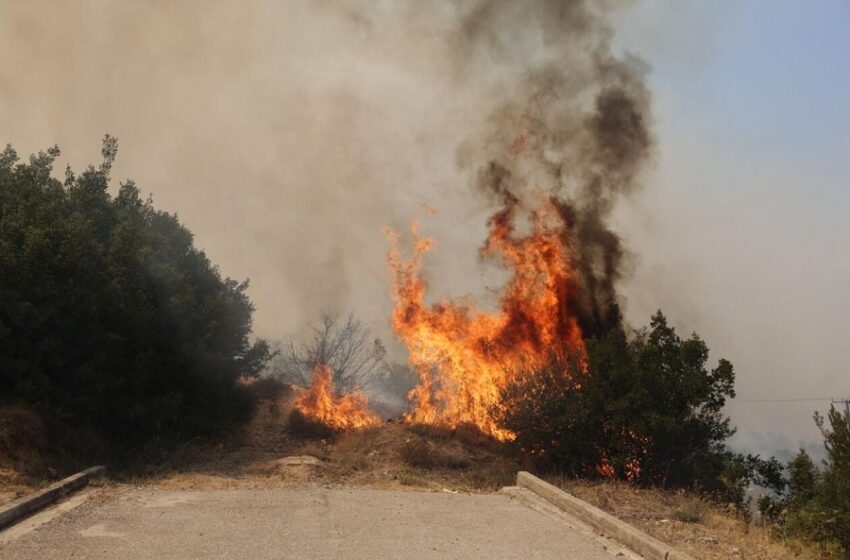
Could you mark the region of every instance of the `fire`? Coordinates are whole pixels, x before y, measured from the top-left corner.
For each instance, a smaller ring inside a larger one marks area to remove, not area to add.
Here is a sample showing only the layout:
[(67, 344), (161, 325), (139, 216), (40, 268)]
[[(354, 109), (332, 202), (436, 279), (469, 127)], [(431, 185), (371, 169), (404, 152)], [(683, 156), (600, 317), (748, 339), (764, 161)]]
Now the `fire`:
[(312, 371), (312, 383), (308, 391), (299, 397), (296, 401), (296, 408), (307, 417), (315, 421), (320, 422), (334, 429), (360, 428), (379, 424), (382, 420), (368, 408), (368, 398), (360, 392), (354, 392), (337, 396), (335, 392), (331, 368), (324, 364), (319, 364)]
[(502, 209), (490, 218), (488, 238), (480, 250), (483, 257), (496, 258), (512, 274), (499, 297), (498, 312), (484, 312), (471, 297), (456, 301), (444, 300), (431, 306), (424, 302), (428, 286), (422, 272), (421, 257), (432, 248), (433, 240), (419, 235), (417, 223), (412, 225), (413, 255), (405, 261), (400, 254), (398, 235), (388, 232), (391, 241), (388, 262), (394, 274), (393, 295), (396, 304), (392, 317), (393, 330), (408, 347), (410, 365), (417, 371), (421, 381), (409, 396), (414, 406), (406, 419), (410, 421), (453, 426), (470, 423), (501, 440), (513, 439), (512, 433), (498, 426), (494, 419), (498, 410), (501, 390), (515, 375), (542, 367), (551, 360), (577, 359), (583, 364), (585, 353), (584, 340), (574, 312), (577, 277), (571, 258), (566, 218), (555, 201), (546, 200), (527, 213), (530, 224), (528, 234), (518, 234), (515, 222), (519, 214), (525, 211), (520, 201), (508, 194)]

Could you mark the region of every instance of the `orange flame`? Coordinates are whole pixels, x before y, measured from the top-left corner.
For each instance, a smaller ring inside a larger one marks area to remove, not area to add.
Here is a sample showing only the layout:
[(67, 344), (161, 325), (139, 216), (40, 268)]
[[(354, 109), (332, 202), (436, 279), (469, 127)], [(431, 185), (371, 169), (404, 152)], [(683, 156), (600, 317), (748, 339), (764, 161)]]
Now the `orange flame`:
[(610, 459), (606, 451), (602, 449), (597, 450), (599, 457), (599, 462), (596, 466), (596, 472), (601, 476), (608, 478), (616, 478), (621, 477), (630, 482), (635, 482), (640, 479), (641, 469), (641, 463), (640, 456), (644, 456), (649, 453), (649, 449), (651, 441), (648, 437), (640, 435), (636, 432), (629, 430), (624, 435), (633, 446), (633, 454), (625, 463), (619, 472), (612, 464)]
[(331, 368), (324, 364), (319, 364), (312, 371), (312, 383), (308, 391), (299, 397), (295, 404), (297, 409), (308, 418), (322, 423), (333, 429), (344, 429), (365, 427), (379, 424), (382, 420), (368, 408), (368, 398), (360, 392), (355, 392), (338, 396), (335, 394)]
[(391, 248), (388, 254), (388, 263), (395, 276), (393, 295), (396, 304), (392, 319), (393, 330), (408, 347), (410, 365), (419, 373), (420, 382), (409, 395), (415, 406), (407, 417), (409, 421), (456, 426), (463, 423), (470, 423), (501, 440), (513, 439), (514, 434), (498, 426), (494, 419), (500, 399), (500, 391), (515, 375), (542, 367), (551, 360), (573, 358), (584, 362), (585, 350), (582, 334), (573, 310), (573, 301), (577, 288), (577, 275), (572, 265), (566, 232), (567, 225), (554, 202), (548, 200), (529, 213), (531, 232), (525, 235), (516, 234), (514, 222), (522, 203), (508, 195), (504, 208), (490, 218), (488, 238), (480, 251), (483, 256), (496, 257), (512, 274), (499, 297), (499, 311), (491, 313), (481, 311), (471, 298), (455, 301), (444, 300), (434, 305), (425, 304), (427, 285), (422, 273), (421, 258), (432, 246), (433, 240), (419, 236), (417, 223), (412, 226), (413, 254), (407, 261), (400, 256), (398, 236), (390, 231)]

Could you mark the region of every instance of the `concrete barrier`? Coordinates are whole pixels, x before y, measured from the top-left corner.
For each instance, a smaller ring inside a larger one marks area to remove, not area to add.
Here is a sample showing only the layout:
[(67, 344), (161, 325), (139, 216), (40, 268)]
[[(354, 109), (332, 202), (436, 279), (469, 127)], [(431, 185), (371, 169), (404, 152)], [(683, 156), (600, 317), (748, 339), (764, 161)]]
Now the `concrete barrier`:
[(542, 480), (527, 472), (521, 470), (517, 476), (517, 484), (532, 491), (556, 506), (585, 522), (650, 560), (696, 560), (694, 557), (676, 550), (670, 546), (631, 526), (619, 519)]
[(94, 466), (64, 479), (44, 489), (31, 494), (4, 506), (0, 506), (0, 530), (45, 507), (57, 501), (67, 494), (88, 484), (90, 479), (101, 474), (106, 470), (104, 466)]

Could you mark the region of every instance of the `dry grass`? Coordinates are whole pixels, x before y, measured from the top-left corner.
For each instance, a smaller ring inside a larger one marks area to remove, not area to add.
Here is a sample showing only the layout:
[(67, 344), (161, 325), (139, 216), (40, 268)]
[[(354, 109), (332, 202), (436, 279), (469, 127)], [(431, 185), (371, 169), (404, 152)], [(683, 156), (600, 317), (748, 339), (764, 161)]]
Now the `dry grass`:
[[(447, 429), (390, 422), (376, 427), (339, 433), (304, 433), (303, 425), (291, 426), (290, 421), (299, 389), (281, 391), (275, 386), (261, 386), (257, 394), (262, 398), (249, 424), (213, 440), (200, 439), (169, 447), (154, 444), (119, 459), (108, 467), (106, 484), (140, 484), (187, 489), (345, 484), (392, 488), (413, 488), (443, 491), (491, 492), (512, 483), (520, 464), (499, 452), (498, 443), (469, 426)], [(0, 452), (0, 480), (0, 501), (10, 501), (67, 474), (43, 469), (43, 463), (49, 447), (43, 437), (45, 430), (39, 419), (25, 410), (12, 409), (0, 417)], [(282, 458), (309, 454), (320, 459), (317, 465), (293, 465)], [(29, 465), (37, 475), (27, 475), (20, 465)], [(88, 467), (68, 463), (68, 469)]]
[[(494, 441), (467, 427), (451, 430), (389, 422), (379, 426), (337, 433), (330, 432), (320, 439), (312, 430), (305, 434), (301, 424), (291, 427), (294, 394), (288, 393), (272, 401), (263, 401), (249, 424), (217, 441), (212, 442), (198, 441), (187, 443), (172, 451), (161, 461), (132, 470), (112, 474), (113, 480), (121, 483), (154, 485), (174, 489), (215, 489), (245, 487), (292, 487), (307, 484), (335, 485), (339, 484), (440, 491), (491, 492), (513, 483), (520, 464), (500, 453)], [(304, 455), (319, 458), (318, 465), (291, 465), (283, 458)]]
[(312, 469), (313, 479), (318, 482), (363, 485), (382, 487), (415, 487), (434, 490), (455, 490), (471, 492), (493, 491), (513, 482), (518, 464), (488, 447), (469, 446), (448, 432), (439, 438), (429, 439), (419, 434), (416, 427), (395, 423), (388, 423), (381, 426), (346, 432), (333, 439), (305, 443), (298, 452), (322, 459), (321, 467)]
[(639, 489), (624, 483), (614, 482), (592, 482), (561, 479), (550, 480), (576, 496), (610, 513), (653, 536), (701, 560), (722, 560), (735, 559), (758, 560), (818, 560), (822, 558), (814, 549), (798, 542), (784, 542), (770, 525), (749, 525), (737, 512), (711, 503), (699, 497), (682, 492), (676, 493), (657, 490)]
[(0, 506), (47, 485), (50, 473), (44, 466), (44, 454), (48, 447), (46, 427), (41, 417), (29, 408), (17, 405), (9, 405), (0, 409)]
[[(146, 455), (141, 467), (110, 472), (105, 485), (143, 484), (182, 490), (279, 487), (297, 487), (311, 484), (363, 486), (431, 491), (492, 492), (515, 482), (516, 472), (525, 466), (501, 452), (498, 443), (469, 426), (452, 430), (391, 422), (375, 427), (333, 434), (320, 440), (293, 434), (289, 425), (295, 395), (285, 392), (261, 402), (251, 423), (214, 441), (199, 440), (184, 444), (153, 461)], [(622, 483), (578, 481), (559, 479), (551, 481), (581, 498), (701, 560), (741, 559), (756, 560), (815, 560), (820, 556), (800, 543), (784, 543), (770, 527), (749, 527), (740, 515), (688, 494), (638, 489)], [(0, 418), (0, 452), (0, 503), (12, 500), (47, 483), (48, 479), (25, 475), (19, 466), (28, 462), (38, 464), (43, 431), (38, 419), (26, 411), (14, 410)], [(308, 455), (318, 459), (317, 464), (283, 458)]]

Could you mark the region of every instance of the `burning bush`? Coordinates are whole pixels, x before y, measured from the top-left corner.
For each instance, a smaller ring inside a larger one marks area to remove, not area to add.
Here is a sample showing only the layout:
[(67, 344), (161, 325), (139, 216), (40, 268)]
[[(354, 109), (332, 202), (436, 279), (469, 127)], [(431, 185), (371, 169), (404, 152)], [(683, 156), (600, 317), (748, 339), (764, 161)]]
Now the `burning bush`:
[(536, 459), (541, 466), (575, 475), (610, 476), (643, 484), (679, 487), (697, 487), (712, 492), (725, 490), (722, 478), (731, 455), (725, 449), (724, 442), (733, 432), (721, 411), (728, 397), (733, 397), (734, 372), (729, 362), (722, 359), (714, 370), (705, 369), (709, 349), (697, 335), (682, 341), (660, 312), (653, 317), (649, 329), (641, 330), (630, 341), (622, 328), (613, 329), (607, 335), (588, 341), (586, 366), (580, 362), (553, 362), (546, 367), (513, 380), (503, 389), (500, 410), (501, 424), (516, 435), (514, 445)]
[[(434, 242), (420, 235), (416, 222), (412, 228), (412, 256), (403, 258), (397, 233), (389, 232), (392, 245), (387, 259), (394, 276), (393, 330), (408, 348), (410, 366), (420, 377), (412, 395), (411, 421), (452, 426), (469, 423), (505, 442), (517, 434), (496, 420), (501, 392), (521, 372), (546, 369), (559, 361), (582, 364), (586, 356), (585, 340), (617, 326), (616, 284), (620, 277), (624, 247), (608, 222), (618, 198), (639, 188), (641, 172), (651, 156), (653, 144), (649, 97), (642, 64), (632, 57), (619, 58), (612, 52), (610, 28), (593, 2), (531, 0), (523, 2), (485, 1), (460, 16), (452, 44), (461, 45), (457, 56), (473, 70), (483, 60), (520, 60), (521, 71), (510, 87), (496, 93), (485, 125), (460, 145), (458, 162), (470, 173), (471, 183), (493, 209), (480, 255), (497, 263), (509, 274), (491, 312), (473, 297), (431, 303), (421, 261)], [(575, 376), (558, 389), (581, 384), (585, 367), (565, 370)], [(545, 48), (528, 51), (542, 39)]]
[(410, 364), (420, 375), (419, 385), (410, 393), (415, 403), (408, 419), (415, 422), (456, 425), (468, 422), (501, 440), (512, 439), (512, 432), (496, 424), (491, 411), (499, 402), (499, 392), (517, 371), (542, 367), (552, 357), (581, 359), (585, 351), (582, 333), (570, 304), (578, 283), (563, 233), (565, 221), (554, 202), (544, 204), (531, 212), (532, 230), (528, 235), (515, 235), (514, 222), (521, 207), (516, 199), (507, 199), (505, 209), (491, 218), (489, 235), (482, 250), (483, 254), (499, 258), (513, 274), (501, 294), (499, 312), (489, 313), (479, 310), (471, 300), (456, 302), (444, 301), (432, 306), (425, 304), (426, 286), (419, 259), (431, 247), (431, 240), (419, 237), (417, 229), (413, 227), (414, 253), (410, 260), (401, 259), (394, 234), (389, 234), (394, 244), (387, 259), (396, 276), (393, 292), (396, 303), (392, 327), (408, 347)]

